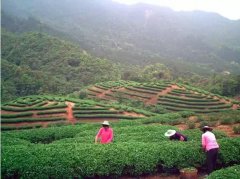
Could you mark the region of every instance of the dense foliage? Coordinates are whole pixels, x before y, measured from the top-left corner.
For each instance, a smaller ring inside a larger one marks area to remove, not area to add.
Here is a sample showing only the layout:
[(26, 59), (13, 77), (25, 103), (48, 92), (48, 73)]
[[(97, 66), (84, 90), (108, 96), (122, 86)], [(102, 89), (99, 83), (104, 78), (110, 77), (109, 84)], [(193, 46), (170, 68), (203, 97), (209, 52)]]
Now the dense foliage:
[(240, 175), (240, 165), (238, 165), (230, 167), (215, 171), (216, 172), (211, 173), (208, 177), (208, 179), (227, 179), (227, 178), (231, 179), (229, 178), (234, 179), (238, 179)]
[(107, 80), (114, 80), (119, 79), (120, 75), (119, 71), (116, 65), (107, 60), (93, 57), (82, 50), (77, 46), (56, 38), (51, 37), (45, 34), (37, 33), (29, 33), (18, 36), (9, 32), (3, 30), (2, 33), (2, 91), (2, 100), (5, 101), (13, 98), (17, 96), (21, 96), (46, 93), (63, 94), (67, 94), (74, 91), (80, 90), (85, 85)]
[[(239, 32), (235, 29), (239, 29), (239, 21), (230, 21), (214, 14), (200, 12), (184, 13), (177, 13), (169, 9), (145, 5), (125, 6), (108, 0), (82, 1), (73, 1), (72, 3), (62, 0), (58, 2), (43, 0), (40, 4), (36, 1), (10, 1), (4, 0), (2, 4), (3, 8), (2, 17), (2, 27), (8, 31), (20, 34), (26, 32), (37, 32), (18, 37), (2, 32), (2, 49), (3, 68), (7, 70), (9, 75), (3, 70), (4, 82), (2, 86), (3, 94), (1, 98), (5, 101), (18, 96), (46, 93), (65, 94), (78, 90), (84, 85), (108, 80), (119, 79), (139, 81), (155, 81), (161, 79), (172, 79), (187, 83), (224, 96), (232, 96), (239, 95), (240, 87), (239, 64)], [(77, 46), (59, 40), (60, 38), (79, 45), (83, 49), (101, 59), (88, 55)], [(105, 58), (115, 62), (120, 62), (121, 66), (108, 62)], [(46, 33), (57, 38), (50, 38), (42, 33)], [(146, 20), (146, 13), (150, 15)], [(17, 67), (19, 72), (15, 73)]]
[[(135, 176), (143, 174), (153, 173), (159, 171), (169, 171), (169, 169), (179, 169), (191, 166), (199, 167), (203, 166), (205, 159), (205, 155), (202, 151), (200, 146), (201, 130), (190, 130), (183, 133), (189, 137), (189, 142), (185, 142), (169, 141), (163, 134), (168, 129), (176, 129), (175, 127), (169, 126), (142, 125), (138, 122), (128, 121), (123, 121), (118, 123), (113, 123), (114, 135), (114, 143), (106, 145), (99, 145), (93, 144), (93, 140), (99, 127), (99, 124), (84, 124), (72, 126), (57, 127), (8, 132), (2, 133), (2, 177), (43, 178), (69, 178), (76, 177), (80, 178), (102, 176), (100, 177), (113, 176), (118, 176), (126, 174)], [(240, 158), (239, 148), (240, 144), (239, 138), (231, 139), (221, 134), (216, 134), (221, 147), (219, 161), (219, 165), (226, 166), (231, 165), (234, 163), (239, 164)]]
[[(199, 12), (178, 13), (166, 8), (141, 4), (130, 6), (123, 5), (107, 0), (81, 1), (75, 0), (70, 3), (64, 0), (56, 2), (54, 1), (44, 0), (40, 3), (36, 1), (26, 1), (23, 3), (16, 0), (12, 1), (4, 0), (2, 4), (6, 14), (15, 17), (34, 19), (41, 22), (42, 26), (46, 25), (55, 30), (65, 34), (71, 39), (80, 44), (83, 48), (97, 56), (113, 59), (115, 61), (134, 64), (150, 64), (158, 62), (170, 65), (173, 71), (177, 70), (182, 73), (193, 73), (197, 71), (202, 74), (208, 73), (212, 70), (219, 72), (227, 70), (227, 71), (239, 73), (239, 64), (240, 60), (239, 41), (240, 37), (238, 31), (240, 25), (239, 21), (231, 21), (215, 14)], [(178, 66), (182, 68), (176, 68)]]

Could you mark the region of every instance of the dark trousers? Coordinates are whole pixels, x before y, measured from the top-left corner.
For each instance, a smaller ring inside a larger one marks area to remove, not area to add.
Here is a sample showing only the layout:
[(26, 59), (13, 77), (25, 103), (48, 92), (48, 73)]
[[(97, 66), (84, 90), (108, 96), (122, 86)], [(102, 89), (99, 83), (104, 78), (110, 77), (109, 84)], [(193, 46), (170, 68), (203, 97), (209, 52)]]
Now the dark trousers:
[(206, 155), (207, 153), (207, 167), (208, 171), (207, 171), (209, 175), (215, 168), (218, 154), (218, 148), (214, 148), (216, 149), (212, 149), (208, 151), (207, 151)]

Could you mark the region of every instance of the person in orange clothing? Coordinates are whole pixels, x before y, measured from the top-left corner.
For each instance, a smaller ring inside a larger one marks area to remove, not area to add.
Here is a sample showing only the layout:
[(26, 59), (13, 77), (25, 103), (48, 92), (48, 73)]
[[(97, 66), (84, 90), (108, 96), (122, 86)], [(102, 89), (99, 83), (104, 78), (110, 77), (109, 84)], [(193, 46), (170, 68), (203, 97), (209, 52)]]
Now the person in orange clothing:
[(95, 138), (95, 143), (98, 143), (99, 138), (100, 139), (100, 143), (103, 144), (107, 144), (112, 142), (113, 140), (113, 129), (109, 127), (110, 125), (108, 121), (104, 121), (102, 124), (102, 129), (101, 127), (97, 134)]

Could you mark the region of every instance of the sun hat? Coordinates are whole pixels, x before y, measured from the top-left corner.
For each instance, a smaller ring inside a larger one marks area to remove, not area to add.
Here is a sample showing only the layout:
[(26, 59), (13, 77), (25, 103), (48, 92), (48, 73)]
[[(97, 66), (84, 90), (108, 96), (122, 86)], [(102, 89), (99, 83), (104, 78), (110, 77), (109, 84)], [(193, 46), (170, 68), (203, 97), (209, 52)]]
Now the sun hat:
[(175, 130), (168, 130), (167, 133), (166, 131), (164, 135), (167, 137), (173, 136), (176, 132)]
[(105, 121), (101, 124), (104, 125), (108, 125), (109, 126), (110, 125), (108, 121)]
[(208, 126), (204, 126), (203, 128), (202, 126), (202, 131), (207, 130), (207, 129), (211, 131), (212, 130), (214, 130), (212, 128)]

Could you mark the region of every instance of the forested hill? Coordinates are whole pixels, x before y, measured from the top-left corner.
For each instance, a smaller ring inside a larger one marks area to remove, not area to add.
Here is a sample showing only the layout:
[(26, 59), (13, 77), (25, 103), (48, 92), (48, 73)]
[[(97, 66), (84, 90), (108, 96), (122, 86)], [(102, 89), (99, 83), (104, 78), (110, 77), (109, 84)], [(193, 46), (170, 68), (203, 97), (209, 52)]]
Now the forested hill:
[(40, 33), (28, 33), (20, 35), (19, 36), (2, 29), (2, 62), (1, 66), (2, 72), (1, 71), (2, 87), (2, 101), (12, 99), (17, 96), (21, 96), (33, 94), (53, 93), (56, 94), (67, 94), (81, 89), (85, 85), (92, 84), (101, 81), (119, 79), (119, 74), (117, 66), (108, 60), (94, 57), (90, 55), (79, 47), (68, 42)]
[(73, 40), (79, 43), (82, 48), (94, 55), (125, 63), (138, 64), (150, 64), (158, 62), (173, 66), (179, 63), (186, 63), (191, 66), (192, 65), (205, 71), (221, 72), (226, 71), (234, 72), (239, 74), (240, 52), (240, 21), (232, 21), (222, 17), (217, 14), (197, 11), (193, 12), (176, 12), (166, 8), (142, 4), (130, 6), (118, 4), (109, 0), (93, 0), (89, 1), (83, 0), (44, 0), (40, 1), (36, 0), (27, 0), (23, 1), (15, 0), (10, 1), (2, 0), (2, 7), (3, 11), (10, 15), (15, 17), (26, 18), (30, 17), (38, 20), (43, 24), (47, 25), (52, 29), (64, 34)]

